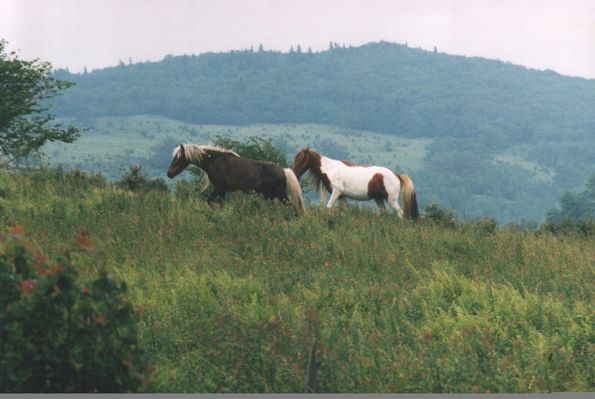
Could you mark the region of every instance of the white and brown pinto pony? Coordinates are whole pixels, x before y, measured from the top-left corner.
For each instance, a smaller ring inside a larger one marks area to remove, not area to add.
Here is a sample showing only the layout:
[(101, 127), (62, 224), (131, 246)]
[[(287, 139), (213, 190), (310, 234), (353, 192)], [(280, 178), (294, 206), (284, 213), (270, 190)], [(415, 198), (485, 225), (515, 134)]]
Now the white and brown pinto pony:
[[(304, 148), (296, 154), (292, 169), (299, 180), (307, 171), (309, 183), (314, 186), (324, 200), (326, 193), (330, 191), (331, 195), (326, 208), (332, 208), (337, 200), (345, 201), (345, 197), (362, 201), (373, 199), (381, 210), (386, 210), (385, 201), (391, 206), (399, 217), (405, 217), (409, 219), (417, 219), (419, 215), (415, 190), (412, 180), (406, 175), (399, 175), (384, 167), (378, 166), (357, 165), (347, 161), (335, 160), (324, 156), (308, 148)], [(402, 194), (403, 210), (398, 202), (399, 194)]]

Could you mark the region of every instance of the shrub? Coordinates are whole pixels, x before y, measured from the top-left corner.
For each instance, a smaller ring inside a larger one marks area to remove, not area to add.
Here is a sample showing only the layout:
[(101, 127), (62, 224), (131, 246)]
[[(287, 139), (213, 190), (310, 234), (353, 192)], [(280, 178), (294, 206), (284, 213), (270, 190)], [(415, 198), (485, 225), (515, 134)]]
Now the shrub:
[(442, 226), (449, 227), (455, 227), (457, 224), (457, 219), (455, 214), (452, 209), (443, 209), (438, 203), (427, 204), (424, 210), (424, 218)]
[(485, 218), (470, 219), (466, 221), (461, 225), (472, 230), (482, 235), (490, 235), (495, 234), (498, 230), (498, 224), (495, 219), (491, 218), (483, 217)]
[(169, 189), (165, 180), (161, 178), (155, 179), (149, 179), (141, 173), (142, 166), (138, 165), (133, 165), (127, 173), (124, 174), (121, 180), (116, 182), (116, 186), (133, 191), (154, 191), (169, 192)]
[(65, 175), (66, 178), (73, 182), (77, 182), (83, 184), (87, 184), (91, 186), (98, 187), (105, 187), (107, 184), (107, 179), (99, 172), (95, 173), (95, 174), (81, 170), (81, 169), (76, 168), (67, 172)]
[(561, 235), (575, 235), (587, 237), (595, 236), (595, 219), (590, 219), (574, 220), (567, 218), (565, 218), (558, 221), (548, 221), (541, 225), (538, 232), (542, 233), (545, 232), (560, 236)]
[(234, 151), (243, 157), (259, 160), (268, 161), (272, 162), (284, 168), (289, 166), (284, 153), (273, 145), (271, 139), (265, 139), (255, 136), (249, 137), (243, 142), (230, 138), (226, 138), (218, 135), (214, 141), (215, 145)]
[[(25, 240), (22, 226), (13, 225), (9, 231), (0, 234), (0, 392), (117, 392), (136, 391), (146, 383), (146, 368), (143, 354), (138, 345), (136, 324), (138, 313), (127, 299), (127, 286), (103, 270), (94, 280), (82, 278), (79, 268), (71, 260), (69, 255), (53, 259)], [(80, 250), (93, 248), (94, 244), (84, 233), (75, 240)]]

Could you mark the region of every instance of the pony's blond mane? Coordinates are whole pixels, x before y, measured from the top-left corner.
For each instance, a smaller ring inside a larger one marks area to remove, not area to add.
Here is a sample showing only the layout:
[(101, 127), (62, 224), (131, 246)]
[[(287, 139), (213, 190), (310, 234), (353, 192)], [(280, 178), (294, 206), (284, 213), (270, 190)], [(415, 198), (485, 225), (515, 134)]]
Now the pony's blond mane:
[[(211, 145), (184, 144), (184, 149), (185, 155), (189, 162), (200, 166), (203, 160), (207, 150), (222, 152), (231, 154), (238, 157), (240, 156), (237, 153), (231, 150), (226, 149), (222, 147)], [(181, 150), (180, 146), (176, 146), (173, 151), (172, 156), (176, 156)]]
[[(200, 167), (208, 150), (226, 153), (239, 157), (237, 153), (231, 150), (222, 147), (210, 145), (183, 144), (185, 156), (190, 163)], [(204, 191), (209, 187), (210, 183), (208, 176), (202, 169), (198, 184), (200, 193)], [(175, 146), (172, 156), (175, 156), (179, 154), (181, 150), (180, 146)]]

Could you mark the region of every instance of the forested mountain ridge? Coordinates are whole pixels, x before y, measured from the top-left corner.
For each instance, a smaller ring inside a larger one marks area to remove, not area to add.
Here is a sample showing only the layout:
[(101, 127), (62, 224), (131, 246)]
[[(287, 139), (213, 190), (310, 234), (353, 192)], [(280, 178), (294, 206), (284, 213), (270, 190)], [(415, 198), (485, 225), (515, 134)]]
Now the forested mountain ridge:
[[(432, 138), (427, 150), (424, 169), (414, 177), (421, 194), (471, 215), (495, 215), (502, 219), (540, 218), (556, 201), (563, 191), (582, 187), (595, 166), (595, 80), (565, 77), (550, 71), (537, 71), (497, 61), (442, 54), (381, 42), (354, 48), (335, 47), (320, 53), (298, 52), (241, 51), (193, 56), (167, 57), (161, 62), (131, 64), (80, 74), (57, 71), (57, 77), (77, 82), (76, 86), (54, 102), (54, 110), (62, 116), (75, 117), (84, 124), (98, 117), (151, 114), (196, 124), (315, 123), (372, 131), (410, 138)], [(356, 160), (360, 154), (349, 154)]]
[[(472, 127), (487, 131), (490, 124), (502, 129), (502, 135), (513, 135), (523, 130), (527, 140), (540, 134), (540, 127), (530, 127), (529, 122), (539, 119), (543, 124), (550, 123), (570, 127), (595, 125), (595, 108), (589, 106), (595, 99), (595, 81), (561, 76), (553, 72), (540, 72), (496, 61), (433, 53), (394, 44), (378, 43), (355, 48), (337, 48), (319, 53), (238, 52), (192, 56), (167, 57), (161, 62), (124, 65), (82, 74), (57, 73), (60, 77), (75, 81), (77, 85), (56, 102), (56, 109), (71, 116), (85, 117), (155, 114), (193, 123), (236, 124), (261, 123), (321, 123), (409, 136), (430, 136), (451, 135), (462, 137), (478, 133), (465, 131)], [(478, 123), (477, 111), (482, 113), (482, 123)]]

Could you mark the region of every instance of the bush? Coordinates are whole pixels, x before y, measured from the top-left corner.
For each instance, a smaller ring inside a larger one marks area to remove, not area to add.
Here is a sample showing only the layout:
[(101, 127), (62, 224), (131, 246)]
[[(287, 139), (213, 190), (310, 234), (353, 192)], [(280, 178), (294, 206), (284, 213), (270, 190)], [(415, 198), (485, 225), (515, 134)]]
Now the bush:
[(492, 235), (498, 232), (498, 224), (496, 220), (492, 218), (485, 217), (483, 218), (469, 219), (464, 221), (461, 225), (464, 228), (469, 229), (474, 232), (485, 236), (488, 235)]
[(216, 145), (234, 151), (240, 156), (252, 159), (272, 162), (284, 168), (289, 167), (289, 163), (288, 163), (284, 153), (273, 145), (271, 139), (265, 139), (255, 136), (249, 137), (243, 142), (230, 138), (226, 138), (218, 135), (214, 141), (214, 145)]
[(595, 236), (595, 219), (590, 219), (574, 220), (567, 218), (565, 218), (558, 221), (549, 221), (540, 226), (538, 232), (542, 233), (545, 232), (560, 236), (561, 235), (575, 235), (587, 237)]
[(455, 227), (457, 224), (457, 219), (455, 214), (452, 209), (443, 209), (438, 203), (427, 204), (424, 210), (424, 219), (429, 220), (433, 222), (442, 226), (449, 227)]
[(152, 191), (169, 192), (169, 189), (165, 180), (161, 178), (155, 179), (149, 179), (141, 173), (142, 166), (138, 165), (133, 165), (127, 173), (124, 174), (121, 180), (116, 182), (116, 186), (133, 191)]
[(95, 174), (81, 170), (81, 169), (76, 168), (67, 172), (65, 175), (66, 178), (73, 182), (78, 182), (82, 184), (85, 184), (96, 187), (106, 187), (107, 183), (107, 179), (99, 172), (95, 173)]
[[(0, 233), (0, 377), (0, 392), (127, 392), (136, 391), (146, 383), (146, 368), (143, 354), (138, 345), (136, 322), (139, 313), (127, 299), (127, 286), (122, 282), (118, 282), (104, 270), (93, 280), (83, 279), (79, 272), (80, 268), (72, 263), (70, 254), (54, 260), (24, 239), (23, 228), (14, 224), (8, 232)], [(80, 250), (91, 249), (94, 245), (84, 233), (75, 240)]]

